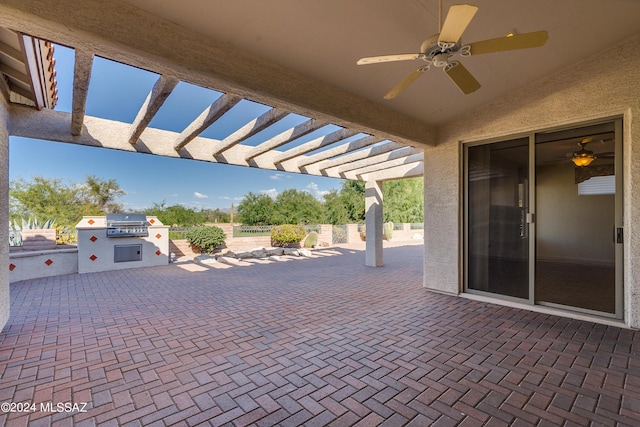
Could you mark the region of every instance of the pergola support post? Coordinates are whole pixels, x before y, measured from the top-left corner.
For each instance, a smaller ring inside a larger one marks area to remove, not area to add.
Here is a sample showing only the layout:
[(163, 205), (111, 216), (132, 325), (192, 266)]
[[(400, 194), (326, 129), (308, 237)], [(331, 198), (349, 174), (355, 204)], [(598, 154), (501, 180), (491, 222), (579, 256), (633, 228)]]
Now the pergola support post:
[(4, 96), (0, 93), (0, 225), (0, 259), (0, 329), (2, 329), (8, 321), (10, 313), (10, 279), (9, 275), (10, 271), (9, 248), (9, 229), (8, 225), (9, 221), (9, 125), (10, 118), (8, 110), (7, 102)]
[(368, 180), (365, 184), (365, 203), (366, 239), (365, 266), (379, 267), (383, 265), (383, 247), (382, 243), (383, 235), (383, 210), (382, 181)]

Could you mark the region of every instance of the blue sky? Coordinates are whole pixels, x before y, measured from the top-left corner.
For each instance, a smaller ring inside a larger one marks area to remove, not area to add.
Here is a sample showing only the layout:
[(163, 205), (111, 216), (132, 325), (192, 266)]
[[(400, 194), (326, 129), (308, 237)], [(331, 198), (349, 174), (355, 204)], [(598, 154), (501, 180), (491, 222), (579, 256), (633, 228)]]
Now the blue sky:
[[(116, 179), (127, 195), (118, 200), (128, 210), (137, 211), (164, 201), (168, 206), (179, 204), (192, 208), (229, 208), (233, 202), (237, 206), (246, 192), (265, 193), (274, 196), (286, 189), (293, 188), (308, 191), (320, 199), (326, 191), (339, 188), (342, 181), (337, 179), (180, 159), (24, 138), (12, 137), (10, 141), (10, 180), (20, 177), (29, 180), (36, 175), (61, 179), (66, 182), (84, 182), (86, 175), (95, 175), (104, 179)], [(152, 73), (95, 57), (86, 109), (87, 115), (131, 123), (158, 77)], [(149, 126), (180, 132), (221, 94), (214, 91), (181, 82), (167, 100)], [(268, 107), (243, 100), (240, 106), (203, 132), (202, 136), (222, 139), (243, 124), (260, 115)], [(59, 99), (56, 110), (70, 112), (71, 106), (74, 51), (57, 45), (55, 52)], [(255, 146), (265, 139), (304, 121), (305, 117), (289, 115), (281, 126), (268, 133), (263, 132), (242, 143)], [(284, 147), (289, 148), (313, 138), (312, 134)]]

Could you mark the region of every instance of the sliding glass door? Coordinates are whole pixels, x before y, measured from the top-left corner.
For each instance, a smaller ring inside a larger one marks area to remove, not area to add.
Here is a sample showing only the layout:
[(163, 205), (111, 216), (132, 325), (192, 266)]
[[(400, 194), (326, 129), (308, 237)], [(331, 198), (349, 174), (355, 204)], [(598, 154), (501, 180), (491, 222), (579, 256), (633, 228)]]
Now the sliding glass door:
[(623, 240), (622, 205), (621, 120), (592, 125), (532, 134), (526, 137), (502, 141), (465, 145), (464, 207), (465, 231), (464, 247), (465, 263), (465, 291), (532, 304), (544, 305), (621, 319), (623, 310), (622, 245)]
[[(615, 315), (617, 302), (622, 302), (616, 283), (616, 248), (622, 244), (620, 207), (616, 201), (618, 175), (616, 171), (618, 152), (616, 141), (615, 123), (607, 123), (587, 127), (536, 134), (536, 205), (538, 213), (536, 223), (535, 298), (538, 304), (569, 307), (583, 311)], [(576, 156), (579, 166), (573, 163), (572, 158)]]
[(514, 140), (467, 147), (467, 178), (466, 182), (467, 240), (467, 288), (521, 299), (529, 299), (529, 231), (527, 221), (529, 202), (529, 138)]

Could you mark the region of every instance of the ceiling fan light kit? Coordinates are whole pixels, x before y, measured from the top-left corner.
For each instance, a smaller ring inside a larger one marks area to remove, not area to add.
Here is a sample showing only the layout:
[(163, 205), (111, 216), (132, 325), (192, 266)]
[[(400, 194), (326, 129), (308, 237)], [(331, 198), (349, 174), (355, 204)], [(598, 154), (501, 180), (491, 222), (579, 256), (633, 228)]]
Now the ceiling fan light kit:
[(581, 153), (577, 152), (573, 154), (572, 160), (575, 165), (581, 167), (585, 167), (590, 165), (596, 158), (592, 153), (587, 150), (584, 150), (587, 152)]
[[(395, 98), (420, 76), (432, 66), (442, 69), (458, 88), (465, 94), (470, 94), (482, 86), (465, 67), (458, 61), (452, 59), (455, 55), (465, 57), (481, 54), (537, 47), (544, 45), (548, 39), (547, 31), (540, 31), (522, 34), (516, 34), (514, 30), (506, 36), (465, 45), (461, 44), (461, 36), (477, 12), (478, 7), (466, 4), (451, 6), (444, 21), (440, 26), (440, 33), (432, 36), (423, 42), (418, 53), (396, 54), (361, 58), (357, 62), (358, 66), (377, 63), (421, 59), (427, 63), (408, 75), (384, 96), (385, 100)], [(442, 0), (440, 0), (439, 8), (442, 9)]]
[(586, 138), (578, 144), (582, 148), (574, 153), (573, 152), (572, 161), (576, 166), (581, 167), (585, 167), (590, 165), (597, 158), (594, 154), (594, 152), (585, 148), (588, 143), (592, 141), (590, 138)]

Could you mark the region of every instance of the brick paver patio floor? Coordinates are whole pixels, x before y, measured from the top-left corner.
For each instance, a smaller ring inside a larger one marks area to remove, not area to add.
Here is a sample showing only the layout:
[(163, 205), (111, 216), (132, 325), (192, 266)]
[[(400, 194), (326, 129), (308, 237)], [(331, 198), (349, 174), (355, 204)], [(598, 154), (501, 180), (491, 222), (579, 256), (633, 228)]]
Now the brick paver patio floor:
[[(363, 251), (345, 249), (318, 251), (326, 255), (315, 258), (215, 269), (188, 264), (41, 279), (12, 284), (12, 317), (0, 336), (0, 402), (29, 402), (31, 413), (0, 413), (0, 425), (226, 425), (337, 425), (567, 425), (640, 425), (640, 334), (628, 330), (514, 309), (430, 292), (422, 288), (422, 246), (414, 245), (385, 249), (385, 267), (365, 268)], [(72, 412), (51, 412), (70, 408)]]

